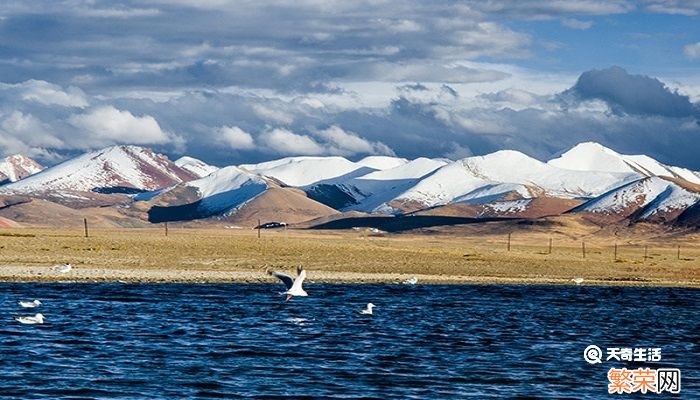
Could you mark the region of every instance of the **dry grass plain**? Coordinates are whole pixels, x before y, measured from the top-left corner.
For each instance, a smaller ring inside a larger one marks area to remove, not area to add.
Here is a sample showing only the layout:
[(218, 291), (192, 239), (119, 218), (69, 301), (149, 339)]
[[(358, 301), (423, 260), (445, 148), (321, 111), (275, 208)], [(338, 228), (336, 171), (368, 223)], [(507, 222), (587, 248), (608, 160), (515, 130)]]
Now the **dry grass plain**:
[[(697, 234), (659, 236), (646, 232), (614, 236), (573, 225), (563, 229), (491, 227), (480, 225), (446, 228), (435, 232), (375, 235), (366, 231), (323, 231), (291, 230), (263, 231), (259, 240), (255, 231), (218, 228), (199, 229), (170, 227), (167, 238), (162, 228), (92, 230), (86, 239), (82, 231), (30, 228), (0, 230), (0, 281), (52, 281), (263, 282), (272, 280), (265, 272), (270, 269), (292, 272), (301, 263), (308, 269), (308, 281), (379, 282), (396, 282), (416, 275), (422, 283), (536, 283), (571, 284), (574, 277), (584, 277), (584, 284), (598, 284), (700, 287), (700, 248)], [(71, 263), (74, 269), (66, 274), (57, 273), (49, 267), (59, 263)], [(508, 251), (506, 231), (511, 232), (511, 245)], [(613, 258), (615, 242), (618, 246), (617, 259)], [(581, 242), (585, 242), (586, 254), (584, 259)], [(552, 239), (551, 255), (548, 247)]]

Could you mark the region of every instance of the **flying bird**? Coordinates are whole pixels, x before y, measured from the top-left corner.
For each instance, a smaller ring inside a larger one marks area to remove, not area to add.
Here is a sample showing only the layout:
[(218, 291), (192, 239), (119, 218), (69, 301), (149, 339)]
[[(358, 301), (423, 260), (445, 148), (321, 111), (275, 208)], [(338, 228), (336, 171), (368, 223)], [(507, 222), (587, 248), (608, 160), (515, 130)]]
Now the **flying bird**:
[(43, 324), (44, 322), (44, 317), (41, 313), (38, 313), (34, 316), (22, 317), (18, 317), (14, 319), (23, 324)]
[(285, 285), (288, 291), (284, 292), (287, 296), (285, 301), (289, 301), (293, 296), (302, 297), (307, 297), (308, 295), (306, 291), (302, 287), (303, 282), (306, 277), (306, 272), (301, 265), (297, 269), (297, 275), (296, 279), (295, 279), (288, 275), (280, 272), (272, 271), (267, 272), (272, 276), (279, 278)]
[(358, 311), (359, 314), (368, 315), (373, 315), (373, 308), (376, 307), (373, 303), (368, 303), (366, 307), (366, 309)]
[(35, 308), (41, 305), (42, 304), (41, 301), (37, 300), (35, 300), (30, 302), (26, 301), (19, 301), (18, 303), (21, 307), (26, 308)]

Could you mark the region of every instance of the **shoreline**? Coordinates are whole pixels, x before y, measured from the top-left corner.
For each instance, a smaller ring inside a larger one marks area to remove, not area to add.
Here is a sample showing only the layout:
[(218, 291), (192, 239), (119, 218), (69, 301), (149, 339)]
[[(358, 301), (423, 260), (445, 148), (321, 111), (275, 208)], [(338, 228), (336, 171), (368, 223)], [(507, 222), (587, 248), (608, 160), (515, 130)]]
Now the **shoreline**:
[[(92, 267), (75, 267), (68, 273), (63, 274), (41, 266), (5, 266), (0, 266), (0, 283), (152, 283), (175, 284), (189, 283), (208, 284), (234, 283), (241, 284), (270, 284), (279, 283), (277, 279), (269, 277), (263, 272), (253, 271), (209, 271), (167, 268), (152, 270), (113, 269)], [(307, 284), (321, 283), (344, 284), (400, 284), (405, 280), (414, 276), (418, 278), (418, 284), (437, 285), (441, 284), (470, 285), (539, 285), (562, 286), (660, 287), (672, 287), (700, 289), (700, 282), (683, 280), (621, 279), (585, 279), (580, 285), (576, 285), (570, 278), (554, 277), (480, 276), (456, 275), (377, 273), (362, 273), (342, 271), (310, 271)]]
[[(94, 230), (88, 239), (71, 230), (38, 229), (8, 230), (0, 238), (0, 282), (46, 282), (69, 281), (98, 282), (166, 282), (257, 283), (278, 281), (266, 275), (269, 269), (294, 275), (297, 266), (303, 265), (309, 273), (308, 282), (343, 283), (398, 283), (415, 276), (421, 284), (497, 284), (574, 285), (573, 278), (584, 278), (582, 285), (615, 286), (677, 287), (700, 288), (700, 248), (696, 245), (698, 237), (685, 237), (671, 241), (641, 237), (610, 237), (571, 227), (563, 231), (524, 231), (504, 235), (479, 227), (467, 226), (448, 233), (386, 234), (371, 236), (352, 231), (290, 231), (266, 232), (264, 237), (258, 239), (256, 232), (209, 229), (171, 229), (168, 236), (155, 229)], [(64, 275), (51, 268), (68, 262), (74, 268)], [(582, 240), (587, 244), (582, 255)]]

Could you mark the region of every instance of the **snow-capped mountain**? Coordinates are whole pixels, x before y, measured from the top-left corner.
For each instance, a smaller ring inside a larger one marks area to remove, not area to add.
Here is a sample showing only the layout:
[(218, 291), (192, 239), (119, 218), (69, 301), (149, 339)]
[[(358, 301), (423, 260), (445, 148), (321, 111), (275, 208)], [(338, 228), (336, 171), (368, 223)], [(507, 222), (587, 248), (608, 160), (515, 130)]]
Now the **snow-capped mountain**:
[[(361, 176), (348, 179), (337, 179), (333, 182), (316, 184), (304, 189), (312, 198), (340, 209), (373, 212), (378, 207), (394, 198), (417, 183), (420, 179), (437, 169), (446, 164), (446, 161), (423, 158), (419, 158), (405, 163), (398, 163), (392, 168), (374, 171)], [(387, 167), (388, 163), (380, 166), (374, 163), (374, 167)]]
[(525, 199), (544, 195), (563, 198), (588, 198), (596, 196), (640, 177), (633, 173), (620, 173), (566, 170), (547, 164), (516, 151), (505, 150), (482, 156), (470, 157), (447, 164), (421, 180), (416, 185), (402, 193), (386, 204), (385, 209), (412, 210), (448, 204), (453, 202), (482, 203), (499, 199), (508, 195)]
[(392, 157), (376, 156), (368, 157), (358, 162), (353, 162), (342, 157), (333, 156), (331, 157), (292, 157), (256, 164), (243, 164), (238, 167), (251, 172), (276, 179), (287, 185), (295, 187), (303, 187), (322, 182), (328, 183), (332, 180), (339, 182), (368, 174), (374, 171), (392, 168), (405, 163), (405, 159)]
[(85, 192), (94, 190), (108, 192), (114, 188), (127, 188), (139, 190), (154, 190), (197, 178), (194, 174), (177, 166), (164, 155), (156, 153), (150, 149), (136, 146), (114, 146), (87, 153), (47, 169), (11, 184), (4, 186), (2, 190), (17, 193), (38, 193), (70, 191), (80, 191)]
[(407, 163), (410, 161), (404, 158), (400, 158), (388, 156), (368, 156), (356, 162), (357, 165), (366, 167), (371, 168), (377, 170), (382, 170), (391, 169)]
[(202, 178), (188, 182), (184, 182), (152, 193), (146, 193), (136, 196), (135, 200), (153, 200), (156, 205), (149, 213), (149, 220), (154, 222), (195, 219), (205, 218), (230, 212), (263, 193), (269, 188), (266, 181), (257, 175), (244, 171), (234, 166), (230, 166), (216, 171)]
[(174, 161), (177, 166), (190, 172), (196, 176), (201, 178), (206, 176), (218, 170), (219, 168), (215, 166), (210, 165), (198, 159), (188, 156), (184, 156)]
[(624, 155), (594, 142), (585, 142), (577, 145), (557, 158), (548, 161), (549, 165), (571, 170), (586, 171), (601, 171), (627, 173), (637, 173), (644, 176), (665, 176), (684, 179), (693, 183), (700, 183), (700, 173), (683, 168), (663, 164), (652, 158), (645, 155)]
[(282, 188), (264, 178), (234, 166), (230, 166), (218, 170), (203, 178), (189, 182), (185, 182), (153, 193), (137, 195), (135, 200), (150, 200), (153, 204), (148, 213), (149, 221), (154, 222), (195, 220), (213, 217), (249, 225), (261, 218), (283, 222), (297, 222), (333, 214), (337, 211), (307, 198), (301, 190), (290, 188)]
[(0, 161), (0, 182), (8, 181), (11, 182), (15, 182), (26, 177), (37, 173), (43, 170), (44, 167), (32, 159), (28, 157), (18, 154), (5, 157), (5, 158)]
[(700, 194), (689, 191), (674, 183), (665, 179), (657, 177), (646, 177), (614, 189), (577, 207), (573, 212), (583, 212), (597, 214), (601, 216), (613, 216), (618, 219), (629, 217), (633, 217), (638, 220), (652, 220), (656, 219), (666, 221), (672, 220), (682, 212), (700, 201)]
[[(0, 194), (29, 196), (71, 207), (118, 206), (123, 214), (151, 222), (184, 221), (214, 217), (235, 224), (249, 225), (262, 217), (274, 221), (297, 222), (326, 217), (342, 212), (355, 212), (483, 218), (537, 218), (569, 212), (606, 221), (629, 221), (674, 222), (683, 214), (687, 225), (700, 218), (700, 174), (687, 169), (665, 165), (649, 157), (622, 155), (595, 143), (582, 143), (549, 162), (543, 162), (516, 151), (504, 150), (454, 161), (443, 159), (418, 158), (411, 161), (397, 157), (371, 156), (355, 162), (342, 157), (291, 157), (255, 164), (246, 164), (218, 169), (192, 157), (183, 157), (174, 162), (150, 149), (134, 146), (114, 146), (82, 155), (0, 188)], [(103, 195), (110, 193), (130, 193), (132, 197)]]

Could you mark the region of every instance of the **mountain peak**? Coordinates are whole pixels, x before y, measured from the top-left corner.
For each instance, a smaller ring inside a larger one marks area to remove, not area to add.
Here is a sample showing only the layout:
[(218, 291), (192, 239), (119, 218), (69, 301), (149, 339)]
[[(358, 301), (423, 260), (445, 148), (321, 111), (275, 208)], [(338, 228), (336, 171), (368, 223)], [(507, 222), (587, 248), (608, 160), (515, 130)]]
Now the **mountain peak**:
[(683, 179), (693, 183), (700, 183), (700, 173), (683, 168), (663, 164), (653, 158), (643, 155), (625, 155), (594, 142), (587, 142), (578, 144), (557, 158), (548, 161), (549, 165), (569, 170), (614, 172), (627, 173), (634, 173), (644, 176), (665, 176)]
[(125, 187), (143, 190), (152, 190), (197, 178), (194, 174), (175, 165), (167, 156), (155, 152), (149, 148), (127, 145), (117, 145), (108, 147), (90, 152), (66, 161), (22, 180), (6, 186), (6, 189), (17, 192), (90, 191), (99, 188)]
[(188, 171), (194, 174), (200, 178), (204, 177), (220, 169), (219, 168), (208, 164), (196, 158), (188, 156), (184, 156), (174, 161), (175, 165)]
[(19, 154), (15, 154), (6, 157), (0, 161), (0, 181), (6, 181), (15, 182), (26, 177), (42, 171), (44, 167), (29, 157)]

